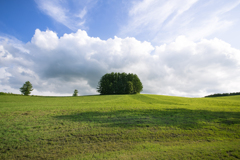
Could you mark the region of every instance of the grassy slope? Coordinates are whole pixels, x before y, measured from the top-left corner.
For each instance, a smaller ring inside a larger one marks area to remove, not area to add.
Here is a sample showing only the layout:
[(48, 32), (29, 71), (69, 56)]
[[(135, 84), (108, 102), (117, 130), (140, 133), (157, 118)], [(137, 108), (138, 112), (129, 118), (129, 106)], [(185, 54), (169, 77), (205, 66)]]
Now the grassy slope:
[(101, 159), (105, 158), (114, 159), (205, 159), (240, 159), (240, 96), (234, 96), (214, 98), (188, 98), (139, 94), (141, 95), (120, 95), (98, 96), (66, 97), (38, 97), (12, 96), (6, 95), (0, 96), (0, 159)]

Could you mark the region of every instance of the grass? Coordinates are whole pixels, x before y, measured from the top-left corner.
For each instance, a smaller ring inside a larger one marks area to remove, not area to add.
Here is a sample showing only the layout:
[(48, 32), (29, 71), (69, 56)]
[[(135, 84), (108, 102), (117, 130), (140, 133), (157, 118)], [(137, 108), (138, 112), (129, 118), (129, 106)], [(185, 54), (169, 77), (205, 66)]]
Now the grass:
[(0, 95), (0, 159), (63, 159), (67, 160), (82, 159), (240, 159), (240, 96), (235, 96), (208, 98), (189, 98), (152, 95), (139, 94), (135, 95), (117, 95), (95, 96), (67, 97), (44, 97), (26, 96)]

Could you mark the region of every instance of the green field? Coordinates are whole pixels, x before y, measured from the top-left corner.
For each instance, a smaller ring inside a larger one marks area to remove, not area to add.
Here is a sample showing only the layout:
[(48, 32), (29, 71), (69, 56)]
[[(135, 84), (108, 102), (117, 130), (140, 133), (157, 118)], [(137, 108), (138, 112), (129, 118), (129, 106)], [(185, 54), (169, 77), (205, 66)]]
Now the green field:
[(240, 96), (231, 96), (215, 98), (189, 98), (140, 94), (135, 95), (113, 95), (66, 97), (48, 97), (26, 96), (0, 95), (0, 159), (90, 159), (240, 159)]

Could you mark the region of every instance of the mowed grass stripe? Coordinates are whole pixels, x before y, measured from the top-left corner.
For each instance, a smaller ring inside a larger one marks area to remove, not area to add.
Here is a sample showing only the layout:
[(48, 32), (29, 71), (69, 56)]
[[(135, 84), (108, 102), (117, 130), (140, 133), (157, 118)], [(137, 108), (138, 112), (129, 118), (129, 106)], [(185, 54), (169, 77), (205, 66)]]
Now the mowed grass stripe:
[[(231, 158), (235, 159), (240, 157), (239, 151), (240, 127), (240, 110), (239, 106), (240, 96), (233, 96), (217, 98), (188, 98), (165, 96), (137, 94), (139, 95), (117, 95), (95, 96), (65, 97), (40, 97), (10, 96), (8, 95), (0, 96), (0, 159), (58, 159), (62, 158), (69, 159), (101, 159), (105, 158), (114, 159), (137, 159), (141, 158), (170, 159), (179, 158), (184, 159), (201, 157), (206, 159), (213, 158), (214, 153), (223, 159)], [(170, 148), (171, 152), (164, 152), (163, 148)], [(219, 148), (220, 143), (226, 147)]]

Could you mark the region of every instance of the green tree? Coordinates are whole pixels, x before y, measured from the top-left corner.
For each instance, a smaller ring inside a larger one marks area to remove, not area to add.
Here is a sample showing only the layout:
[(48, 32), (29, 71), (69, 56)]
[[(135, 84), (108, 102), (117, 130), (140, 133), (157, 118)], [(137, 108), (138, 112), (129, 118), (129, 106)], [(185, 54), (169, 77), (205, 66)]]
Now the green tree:
[(20, 89), (21, 93), (27, 96), (28, 95), (30, 94), (33, 89), (32, 88), (32, 84), (28, 81), (26, 82), (25, 83)]
[(74, 96), (78, 96), (78, 90), (75, 89), (73, 95)]
[(130, 74), (122, 73), (115, 73), (111, 72), (113, 73), (108, 73), (102, 76), (98, 84), (97, 91), (101, 94), (124, 94), (139, 93), (141, 92), (143, 87), (141, 82), (137, 75), (136, 74), (128, 73)]
[(129, 94), (133, 93), (133, 84), (130, 80), (129, 82), (128, 80), (126, 88), (126, 92)]
[(135, 75), (134, 73), (132, 82), (133, 86), (133, 93), (140, 93), (142, 91), (143, 87), (143, 86), (140, 80), (136, 74)]

